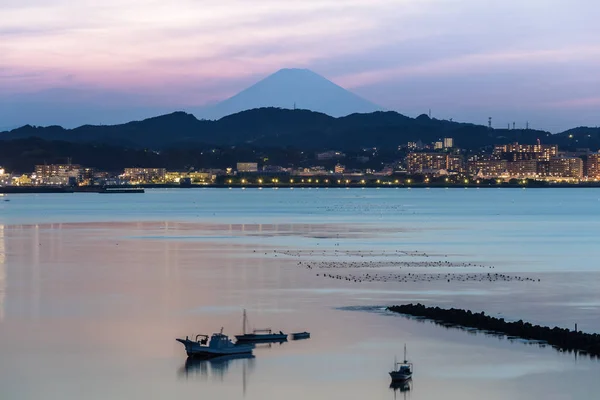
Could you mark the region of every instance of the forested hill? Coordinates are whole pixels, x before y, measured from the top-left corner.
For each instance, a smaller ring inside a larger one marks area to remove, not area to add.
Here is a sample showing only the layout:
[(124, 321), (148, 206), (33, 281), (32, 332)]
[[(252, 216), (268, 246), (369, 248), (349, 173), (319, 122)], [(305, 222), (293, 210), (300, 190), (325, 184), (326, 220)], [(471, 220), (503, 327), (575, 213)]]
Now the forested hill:
[(251, 145), (255, 147), (293, 147), (314, 150), (336, 149), (347, 150), (366, 147), (395, 148), (408, 142), (420, 140), (427, 143), (446, 137), (452, 137), (456, 146), (472, 150), (494, 145), (511, 142), (534, 143), (538, 138), (544, 143), (556, 143), (563, 149), (588, 147), (596, 151), (600, 146), (600, 128), (578, 128), (556, 135), (544, 131), (526, 130), (489, 129), (485, 126), (434, 119), (430, 119), (427, 115), (411, 118), (395, 112), (377, 112), (366, 114), (354, 114), (344, 117), (336, 118), (320, 113), (304, 110), (293, 110), (274, 108), (259, 108), (238, 113), (216, 120), (198, 120), (193, 115), (179, 112), (134, 122), (110, 126), (98, 126), (86, 125), (73, 129), (66, 129), (57, 126), (43, 127), (26, 126), (7, 132), (0, 133), (0, 140), (8, 140), (38, 137), (43, 139), (70, 142), (105, 144), (135, 148), (161, 149), (182, 147), (200, 143), (222, 146), (235, 145)]

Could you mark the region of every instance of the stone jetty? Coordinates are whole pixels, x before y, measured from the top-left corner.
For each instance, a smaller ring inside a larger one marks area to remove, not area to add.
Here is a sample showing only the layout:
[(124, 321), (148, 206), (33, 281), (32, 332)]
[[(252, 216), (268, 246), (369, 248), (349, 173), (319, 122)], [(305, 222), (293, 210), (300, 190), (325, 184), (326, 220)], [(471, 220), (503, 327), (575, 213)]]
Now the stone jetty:
[(512, 337), (516, 337), (527, 340), (543, 341), (561, 351), (574, 351), (596, 357), (600, 357), (600, 334), (592, 334), (579, 331), (556, 327), (552, 328), (533, 324), (521, 320), (514, 322), (508, 322), (503, 319), (489, 316), (484, 313), (474, 313), (470, 310), (454, 309), (444, 309), (437, 307), (430, 307), (420, 304), (408, 304), (388, 307), (389, 311), (417, 317), (421, 317), (443, 323), (481, 330), (497, 332)]

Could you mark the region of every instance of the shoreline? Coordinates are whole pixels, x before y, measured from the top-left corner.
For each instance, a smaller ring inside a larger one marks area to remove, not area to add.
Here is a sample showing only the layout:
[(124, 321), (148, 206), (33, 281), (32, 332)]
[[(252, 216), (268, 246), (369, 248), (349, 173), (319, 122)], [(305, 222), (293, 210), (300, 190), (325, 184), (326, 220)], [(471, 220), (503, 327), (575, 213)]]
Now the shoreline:
[(395, 184), (391, 185), (379, 184), (328, 184), (287, 184), (283, 183), (271, 184), (208, 184), (183, 186), (178, 184), (144, 184), (133, 186), (76, 186), (72, 187), (66, 186), (0, 186), (0, 194), (15, 194), (74, 193), (143, 193), (145, 189), (306, 189), (395, 189), (521, 189), (555, 189), (600, 188), (600, 181), (591, 183), (573, 184), (505, 184), (496, 185), (464, 184), (449, 185), (445, 184)]

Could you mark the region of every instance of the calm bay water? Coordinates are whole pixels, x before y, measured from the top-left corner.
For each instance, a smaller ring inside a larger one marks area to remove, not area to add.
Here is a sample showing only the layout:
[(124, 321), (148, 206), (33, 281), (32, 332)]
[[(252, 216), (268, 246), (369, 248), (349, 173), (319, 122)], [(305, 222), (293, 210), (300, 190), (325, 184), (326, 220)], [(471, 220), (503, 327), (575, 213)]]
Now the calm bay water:
[[(443, 306), (455, 306), (540, 323), (600, 332), (600, 266), (600, 190), (594, 189), (411, 189), (278, 189), (193, 189), (187, 190), (150, 190), (144, 195), (17, 195), (0, 197), (0, 399), (163, 398), (195, 397), (233, 399), (302, 399), (307, 398), (390, 399), (398, 396), (416, 399), (590, 399), (600, 390), (600, 362), (506, 339), (449, 329), (385, 313), (382, 306), (417, 301)], [(248, 309), (251, 325), (291, 331), (311, 330), (312, 339), (257, 348), (255, 358), (189, 364), (175, 337), (219, 331), (232, 335), (241, 331), (241, 309)], [(491, 273), (533, 278), (536, 282), (497, 282), (481, 281), (355, 282), (324, 278), (322, 274), (409, 273)], [(399, 252), (418, 252), (427, 256), (410, 256), (413, 261), (439, 260), (483, 265), (487, 268), (380, 268), (308, 269), (303, 266), (336, 261), (346, 262), (404, 260)], [(388, 373), (395, 354), (400, 357), (405, 342), (416, 371), (409, 391), (397, 392), (390, 390)]]

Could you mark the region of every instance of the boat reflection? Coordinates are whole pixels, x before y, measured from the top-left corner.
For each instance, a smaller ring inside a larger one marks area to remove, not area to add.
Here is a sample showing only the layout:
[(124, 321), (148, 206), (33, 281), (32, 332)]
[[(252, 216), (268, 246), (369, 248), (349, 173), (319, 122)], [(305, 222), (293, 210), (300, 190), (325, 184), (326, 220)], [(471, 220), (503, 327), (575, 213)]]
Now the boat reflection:
[(255, 349), (264, 349), (271, 348), (275, 345), (277, 345), (281, 346), (282, 344), (288, 342), (286, 341), (262, 341), (258, 342), (254, 342), (253, 345)]
[(179, 374), (187, 378), (197, 376), (205, 378), (211, 377), (214, 379), (222, 380), (232, 367), (237, 365), (241, 365), (242, 372), (245, 378), (246, 370), (248, 368), (252, 369), (254, 366), (254, 356), (250, 354), (240, 354), (236, 355), (224, 356), (207, 359), (201, 359), (188, 357), (183, 367), (180, 368)]
[(409, 380), (403, 381), (392, 382), (390, 385), (390, 389), (392, 389), (396, 394), (396, 392), (405, 393), (410, 392), (412, 389), (412, 379), (407, 379)]

